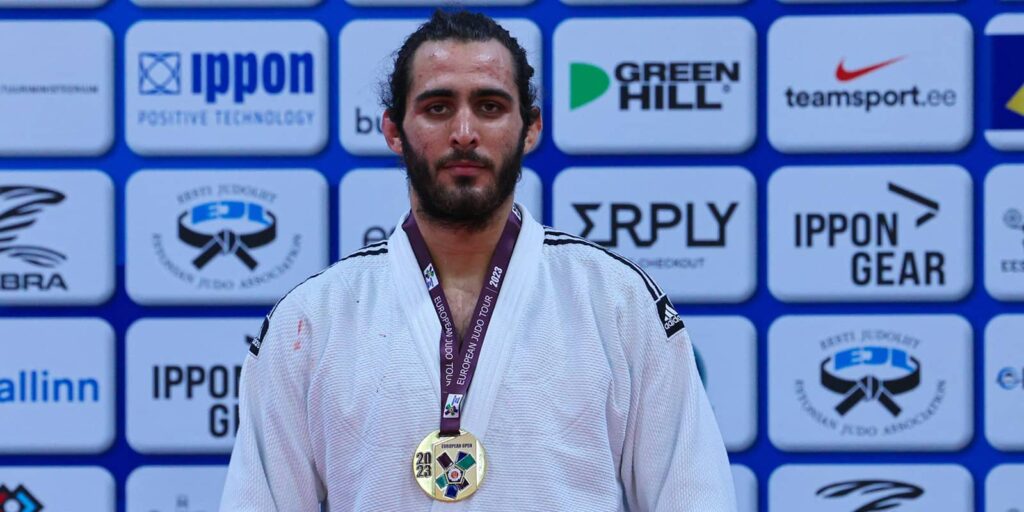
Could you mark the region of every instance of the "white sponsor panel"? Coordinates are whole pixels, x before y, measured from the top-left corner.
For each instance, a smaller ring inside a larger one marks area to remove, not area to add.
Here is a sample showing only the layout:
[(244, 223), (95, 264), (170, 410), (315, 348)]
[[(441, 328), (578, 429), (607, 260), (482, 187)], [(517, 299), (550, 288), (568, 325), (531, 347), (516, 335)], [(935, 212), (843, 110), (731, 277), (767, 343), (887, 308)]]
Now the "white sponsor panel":
[(853, 464), (790, 464), (781, 466), (773, 472), (769, 480), (768, 507), (769, 511), (794, 511), (839, 512), (892, 510), (970, 512), (974, 510), (974, 484), (970, 473), (961, 466), (946, 464), (887, 464), (883, 465)]
[[(19, 21), (0, 21), (0, 48), (6, 48), (0, 55), (0, 133), (0, 156), (95, 156), (106, 152), (114, 141), (114, 37), (108, 26), (98, 21)], [(76, 2), (76, 6), (86, 7), (99, 4)], [(0, 8), (11, 5), (0, 0)], [(73, 6), (70, 2), (61, 4), (66, 7)]]
[[(259, 333), (262, 318), (192, 318), (188, 319), (141, 319), (128, 328), (126, 343), (126, 391), (127, 441), (136, 452), (151, 454), (172, 453), (230, 453), (234, 443), (238, 418), (239, 381), (248, 342)], [(299, 342), (302, 328), (298, 326), (295, 341)]]
[(1001, 464), (992, 469), (987, 476), (985, 483), (985, 492), (986, 512), (1021, 512), (1024, 508), (1024, 495), (1021, 491), (1021, 486), (1024, 481), (1024, 464)]
[(1000, 165), (991, 170), (985, 179), (984, 188), (984, 278), (985, 286), (989, 294), (997, 299), (1011, 301), (1024, 301), (1024, 199), (1018, 191), (1024, 190), (1024, 165)]
[(553, 35), (554, 73), (554, 141), (562, 151), (573, 154), (661, 153), (739, 153), (753, 145), (756, 134), (756, 34), (752, 25), (742, 17), (699, 18), (568, 19), (557, 27)]
[(0, 454), (93, 454), (102, 452), (109, 448), (115, 438), (115, 335), (109, 324), (99, 318), (34, 318), (30, 319), (0, 319), (0, 349), (4, 355), (0, 360), (0, 418)]
[(837, 301), (952, 301), (964, 297), (972, 287), (972, 182), (967, 172), (959, 166), (936, 165), (929, 166), (811, 167), (783, 167), (773, 174), (768, 181), (768, 287), (779, 300), (798, 302)]
[(989, 322), (985, 331), (984, 387), (985, 391), (985, 432), (989, 443), (998, 449), (1009, 451), (1024, 451), (1024, 401), (1024, 315), (999, 315)]
[(753, 472), (745, 466), (732, 463), (731, 468), (737, 503), (737, 512), (757, 512), (758, 508), (758, 484), (757, 479)]
[(0, 494), (7, 497), (0, 500), (0, 510), (22, 512), (53, 511), (98, 512), (111, 512), (116, 510), (114, 477), (103, 467), (86, 466), (0, 466)]
[(312, 169), (284, 169), (280, 170), (144, 170), (130, 176), (126, 189), (126, 289), (133, 301), (147, 305), (196, 304), (272, 304), (307, 277), (323, 269), (327, 263), (327, 190), (324, 176)]
[(66, 171), (26, 171), (0, 171), (0, 305), (98, 305), (108, 300), (115, 289), (114, 224), (114, 187), (109, 177), (102, 172), (86, 170)]
[(126, 512), (213, 512), (219, 510), (221, 498), (227, 474), (227, 466), (144, 466), (136, 469), (128, 476), (126, 483)]
[(756, 187), (752, 174), (740, 167), (659, 167), (581, 168), (567, 168), (556, 177), (553, 188), (553, 225), (560, 230), (589, 239), (636, 262), (654, 279), (674, 302), (742, 302), (752, 294), (756, 286)]
[[(387, 239), (393, 231), (399, 218), (410, 209), (409, 190), (404, 169), (382, 168), (378, 169), (354, 169), (345, 174), (339, 185), (339, 227), (340, 255), (345, 256), (364, 246)], [(533, 170), (524, 168), (515, 192), (515, 201), (523, 206), (538, 220), (542, 218), (543, 193), (540, 178)]]
[[(347, 152), (358, 155), (393, 155), (385, 142), (381, 126), (383, 111), (379, 95), (380, 89), (393, 69), (395, 55), (406, 37), (413, 32), (422, 24), (424, 20), (373, 20), (364, 19), (350, 21), (342, 29), (339, 36), (339, 128), (341, 143)], [(542, 39), (540, 30), (535, 23), (526, 19), (497, 19), (527, 52), (528, 61), (534, 69), (533, 81), (538, 91), (538, 105), (543, 82)]]
[(756, 331), (751, 321), (739, 316), (686, 316), (684, 320), (695, 350), (702, 381), (715, 414), (726, 448), (730, 451), (741, 451), (750, 447), (756, 438), (758, 418), (757, 409), (757, 340)]
[(322, 26), (312, 21), (141, 21), (127, 31), (125, 58), (125, 122), (127, 143), (137, 153), (145, 155), (309, 155), (321, 150), (327, 141), (327, 36)]
[(852, 315), (848, 316), (783, 316), (771, 325), (768, 336), (768, 424), (770, 441), (779, 449), (791, 451), (954, 451), (963, 448), (973, 436), (972, 331), (970, 324), (961, 317), (950, 315)]
[(922, 15), (818, 16), (787, 16), (774, 22), (768, 32), (768, 139), (775, 148), (786, 153), (823, 152), (875, 152), (956, 151), (968, 144), (973, 132), (973, 31), (967, 19), (954, 14), (930, 14)]

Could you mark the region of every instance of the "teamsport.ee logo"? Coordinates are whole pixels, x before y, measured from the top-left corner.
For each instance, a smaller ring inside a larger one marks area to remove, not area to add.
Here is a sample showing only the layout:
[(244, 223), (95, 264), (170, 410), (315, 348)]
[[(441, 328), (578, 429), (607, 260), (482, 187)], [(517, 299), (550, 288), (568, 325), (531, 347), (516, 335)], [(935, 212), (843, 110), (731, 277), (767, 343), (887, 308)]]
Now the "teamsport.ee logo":
[[(183, 54), (179, 52), (139, 52), (139, 94), (146, 96), (191, 94), (202, 97), (207, 104), (213, 104), (224, 98), (236, 104), (244, 103), (247, 97), (259, 93), (273, 96), (282, 94), (299, 95), (312, 95), (314, 91), (314, 56), (311, 52), (289, 53), (270, 52), (262, 55), (254, 53), (228, 53), (218, 52)], [(191, 79), (188, 83), (183, 83), (184, 66), (189, 66)]]
[(20, 485), (12, 491), (6, 485), (0, 484), (0, 509), (4, 512), (39, 512), (43, 510), (43, 504), (36, 499), (23, 485)]
[[(698, 111), (721, 110), (726, 97), (741, 77), (741, 67), (739, 61), (675, 62), (647, 62), (625, 61), (613, 66), (611, 73), (594, 64), (579, 62), (570, 63), (570, 110), (575, 110), (599, 99), (611, 90), (620, 111)], [(616, 83), (612, 88), (612, 78)]]
[(917, 84), (906, 84), (902, 86), (884, 86), (887, 72), (912, 60), (914, 55), (898, 55), (891, 57), (859, 63), (849, 63), (845, 57), (839, 57), (833, 74), (835, 82), (831, 88), (805, 89), (790, 85), (784, 91), (786, 106), (792, 109), (859, 109), (867, 113), (882, 108), (906, 108), (910, 107), (933, 108), (937, 107), (944, 108), (954, 107), (957, 103), (957, 92), (952, 89), (929, 89)]

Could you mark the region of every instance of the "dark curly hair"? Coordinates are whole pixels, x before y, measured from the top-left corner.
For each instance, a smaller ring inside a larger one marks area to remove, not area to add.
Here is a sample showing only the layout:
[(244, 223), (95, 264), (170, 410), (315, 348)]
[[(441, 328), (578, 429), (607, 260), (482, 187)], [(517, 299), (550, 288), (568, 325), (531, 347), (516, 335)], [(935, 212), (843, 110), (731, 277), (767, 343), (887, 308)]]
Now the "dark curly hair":
[(525, 50), (509, 32), (487, 15), (463, 10), (449, 13), (437, 8), (429, 20), (408, 36), (396, 54), (393, 69), (386, 83), (381, 88), (381, 103), (388, 111), (388, 118), (398, 126), (400, 133), (404, 133), (402, 124), (406, 111), (408, 90), (411, 85), (411, 64), (416, 51), (425, 41), (439, 41), (453, 39), (460, 42), (479, 42), (496, 40), (508, 49), (514, 61), (514, 78), (520, 100), (520, 114), (523, 120), (523, 135), (535, 117), (534, 106), (536, 99), (536, 90), (531, 81), (535, 71), (528, 62)]

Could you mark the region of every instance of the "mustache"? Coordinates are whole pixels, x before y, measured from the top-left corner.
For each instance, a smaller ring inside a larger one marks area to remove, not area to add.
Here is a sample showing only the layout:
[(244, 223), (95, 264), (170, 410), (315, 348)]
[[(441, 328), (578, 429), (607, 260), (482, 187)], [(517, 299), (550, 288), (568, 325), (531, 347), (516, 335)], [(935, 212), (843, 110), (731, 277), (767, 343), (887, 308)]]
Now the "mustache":
[(453, 162), (459, 161), (463, 161), (476, 163), (493, 170), (495, 167), (493, 160), (480, 155), (474, 150), (466, 150), (456, 149), (438, 160), (435, 165), (437, 170)]

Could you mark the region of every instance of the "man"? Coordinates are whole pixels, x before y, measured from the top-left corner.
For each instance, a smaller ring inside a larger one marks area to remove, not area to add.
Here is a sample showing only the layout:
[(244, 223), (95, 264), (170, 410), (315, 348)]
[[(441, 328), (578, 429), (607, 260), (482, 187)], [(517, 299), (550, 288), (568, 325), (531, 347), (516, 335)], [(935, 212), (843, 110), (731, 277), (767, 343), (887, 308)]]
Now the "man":
[(398, 54), (385, 98), (384, 134), (391, 149), (402, 156), (407, 167), (412, 209), (389, 240), (359, 250), (290, 292), (269, 314), (244, 366), (240, 426), (222, 502), (222, 511), (316, 511), (322, 502), (328, 511), (734, 511), (732, 480), (721, 438), (700, 382), (687, 332), (664, 293), (636, 265), (588, 241), (543, 227), (511, 199), (524, 152), (535, 146), (543, 126), (529, 82), (533, 72), (520, 45), (487, 16), (438, 12), (406, 40)]

